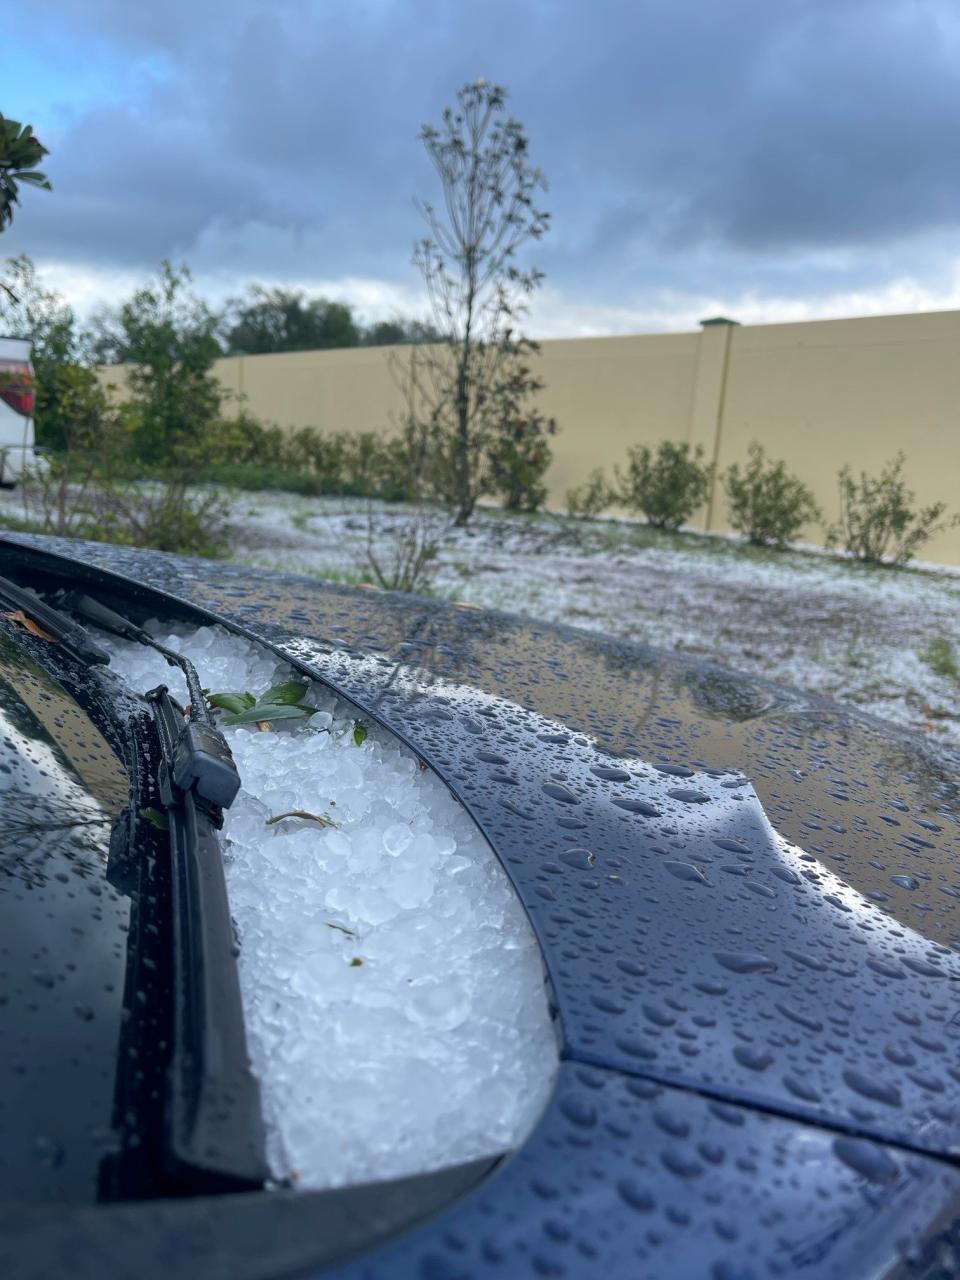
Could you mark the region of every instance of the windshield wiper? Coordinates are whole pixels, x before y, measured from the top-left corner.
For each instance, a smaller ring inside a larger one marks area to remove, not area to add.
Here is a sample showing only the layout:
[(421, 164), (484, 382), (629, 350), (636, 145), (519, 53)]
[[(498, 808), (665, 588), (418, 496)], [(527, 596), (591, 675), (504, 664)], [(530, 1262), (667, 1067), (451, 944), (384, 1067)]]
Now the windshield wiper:
[(185, 656), (167, 648), (134, 623), (86, 594), (74, 592), (62, 596), (63, 605), (101, 628), (126, 639), (144, 644), (160, 653), (169, 664), (178, 666), (184, 673), (191, 701), (189, 720), (181, 718), (173, 749), (171, 768), (174, 783), (185, 792), (194, 789), (201, 798), (221, 808), (228, 808), (239, 790), (240, 780), (225, 738), (214, 724), (195, 667)]
[(184, 672), (191, 701), (188, 718), (163, 685), (147, 693), (160, 743), (159, 792), (169, 831), (173, 929), (174, 1038), (169, 1075), (166, 1120), (166, 1154), (172, 1177), (192, 1190), (237, 1190), (261, 1187), (269, 1176), (258, 1084), (249, 1067), (232, 923), (217, 832), (222, 824), (222, 810), (230, 806), (240, 788), (240, 779), (225, 737), (214, 724), (195, 668), (187, 658), (165, 647), (137, 625), (83, 592), (61, 596), (60, 603), (100, 628), (155, 649)]
[(109, 663), (109, 654), (92, 641), (84, 629), (67, 616), (43, 602), (33, 592), (18, 586), (4, 577), (0, 577), (0, 601), (24, 613), (65, 650), (85, 665), (105, 665)]
[(161, 745), (160, 796), (168, 820), (172, 883), (174, 948), (174, 1045), (170, 1069), (167, 1123), (167, 1149), (173, 1173), (196, 1189), (239, 1189), (260, 1187), (268, 1178), (258, 1084), (249, 1068), (233, 931), (219, 845), (214, 833), (223, 818), (217, 806), (201, 795), (197, 784), (184, 789), (175, 780), (183, 723), (183, 711), (162, 686), (148, 693)]

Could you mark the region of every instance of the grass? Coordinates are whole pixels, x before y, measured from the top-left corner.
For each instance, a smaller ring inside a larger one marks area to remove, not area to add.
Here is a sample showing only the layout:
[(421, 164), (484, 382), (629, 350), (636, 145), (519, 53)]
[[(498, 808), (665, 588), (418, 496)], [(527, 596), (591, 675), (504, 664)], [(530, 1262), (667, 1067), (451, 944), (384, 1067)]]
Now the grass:
[(16, 532), (33, 533), (45, 533), (46, 529), (42, 522), (18, 517), (2, 513), (0, 517), (0, 530), (4, 529)]
[(933, 638), (926, 649), (920, 653), (921, 659), (938, 675), (960, 686), (960, 665), (955, 648), (946, 636), (940, 635)]
[(364, 499), (376, 498), (388, 502), (402, 502), (408, 500), (410, 496), (399, 483), (393, 493), (373, 493), (369, 491), (372, 482), (356, 476), (337, 479), (306, 468), (298, 469), (283, 466), (243, 463), (223, 463), (207, 467), (202, 482), (240, 491), (255, 492), (269, 491), (290, 493), (308, 497), (342, 497)]
[(209, 468), (205, 478), (208, 483), (223, 485), (228, 488), (253, 492), (260, 491), (278, 491), (296, 493), (308, 496), (320, 496), (325, 492), (321, 478), (310, 473), (300, 472), (278, 467), (244, 464), (222, 464)]

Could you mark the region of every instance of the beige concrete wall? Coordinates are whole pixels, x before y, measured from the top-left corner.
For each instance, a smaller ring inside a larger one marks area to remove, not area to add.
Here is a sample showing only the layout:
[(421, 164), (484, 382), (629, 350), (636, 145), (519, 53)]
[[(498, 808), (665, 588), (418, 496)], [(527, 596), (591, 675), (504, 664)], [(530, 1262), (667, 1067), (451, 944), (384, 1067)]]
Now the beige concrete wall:
[(611, 471), (615, 463), (623, 463), (628, 446), (639, 443), (653, 444), (666, 437), (681, 441), (689, 438), (700, 338), (696, 333), (544, 341), (536, 371), (546, 384), (539, 401), (544, 412), (556, 418), (560, 429), (552, 443), (554, 457), (548, 478), (551, 504), (562, 508), (566, 490), (580, 483), (595, 466)]
[[(632, 443), (654, 444), (664, 438), (699, 444), (720, 469), (745, 458), (750, 441), (759, 440), (771, 456), (781, 458), (811, 486), (829, 519), (836, 516), (836, 472), (843, 463), (875, 473), (902, 448), (907, 455), (907, 479), (921, 503), (943, 499), (960, 510), (960, 311), (760, 326), (708, 325), (701, 332), (544, 341), (537, 370), (546, 383), (539, 406), (560, 423), (549, 477), (550, 505), (562, 508), (566, 490), (582, 481), (594, 466), (611, 470)], [(402, 413), (401, 394), (388, 365), (392, 353), (404, 357), (404, 348), (355, 349), (229, 358), (217, 362), (218, 377), (253, 415), (292, 428), (311, 425), (326, 430), (389, 429)], [(924, 557), (960, 565), (960, 529), (939, 536), (923, 551)], [(696, 522), (702, 528), (727, 529), (724, 497), (719, 486)], [(122, 370), (104, 370), (105, 378), (122, 383)], [(804, 536), (820, 541), (821, 531), (810, 527)]]
[(244, 407), (255, 416), (288, 427), (312, 426), (327, 430), (377, 430), (389, 428), (402, 407), (400, 391), (389, 369), (388, 355), (392, 348), (357, 348), (340, 350), (241, 357), (218, 361), (219, 376), (230, 378), (230, 386), (244, 396)]
[[(699, 333), (545, 341), (536, 368), (546, 385), (538, 401), (543, 412), (556, 418), (562, 429), (554, 441), (554, 459), (549, 477), (552, 503), (562, 506), (567, 489), (579, 483), (593, 467), (613, 468), (633, 442), (654, 444), (665, 436), (680, 440), (688, 439), (701, 343)], [(217, 373), (225, 388), (243, 396), (241, 403), (252, 415), (289, 427), (314, 426), (324, 430), (389, 430), (402, 418), (402, 394), (389, 362), (408, 357), (409, 348), (366, 348), (228, 358), (217, 362)]]
[[(774, 457), (782, 457), (810, 485), (827, 517), (837, 516), (836, 472), (842, 463), (875, 473), (902, 448), (907, 458), (905, 474), (920, 503), (946, 500), (954, 511), (960, 509), (960, 312), (935, 313), (735, 328), (732, 334), (729, 369), (719, 431), (718, 460), (721, 467), (745, 457), (750, 440), (759, 440)], [(960, 565), (960, 529), (938, 535), (921, 553), (924, 558)], [(727, 529), (723, 499), (715, 504), (713, 528)], [(820, 530), (806, 530), (809, 540), (820, 540)]]

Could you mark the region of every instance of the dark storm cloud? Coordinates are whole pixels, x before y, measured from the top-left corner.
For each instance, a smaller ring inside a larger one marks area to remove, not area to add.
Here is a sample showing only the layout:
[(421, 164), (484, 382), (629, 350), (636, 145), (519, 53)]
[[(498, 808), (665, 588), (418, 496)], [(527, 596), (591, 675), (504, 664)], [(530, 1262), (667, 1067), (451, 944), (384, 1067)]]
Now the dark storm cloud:
[(855, 260), (833, 276), (855, 283), (865, 248), (951, 231), (959, 224), (960, 34), (953, 6), (917, 0), (749, 0), (634, 3), (486, 0), (485, 4), (284, 0), (172, 0), (157, 6), (118, 0), (33, 0), (31, 30), (65, 30), (82, 58), (85, 43), (107, 44), (118, 65), (141, 58), (149, 68), (138, 96), (85, 109), (51, 138), (54, 196), (36, 197), (4, 246), (76, 262), (149, 267), (166, 254), (215, 257), (218, 236), (249, 248), (243, 267), (267, 277), (274, 271), (269, 236), (310, 238), (312, 274), (407, 276), (410, 244), (419, 227), (411, 196), (430, 190), (431, 174), (415, 138), (421, 121), (435, 118), (460, 83), (479, 74), (509, 85), (513, 109), (529, 128), (534, 156), (549, 176), (554, 229), (537, 254), (559, 286), (621, 288), (770, 283), (791, 255), (852, 248)]

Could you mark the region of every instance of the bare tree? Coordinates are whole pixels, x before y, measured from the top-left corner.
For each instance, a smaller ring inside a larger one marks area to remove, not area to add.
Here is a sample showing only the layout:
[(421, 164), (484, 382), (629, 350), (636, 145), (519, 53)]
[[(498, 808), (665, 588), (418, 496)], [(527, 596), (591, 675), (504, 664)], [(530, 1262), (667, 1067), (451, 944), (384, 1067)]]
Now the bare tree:
[(408, 372), (417, 421), (430, 440), (433, 469), (446, 478), (440, 492), (454, 505), (457, 525), (468, 522), (480, 494), (497, 482), (490, 474), (490, 461), (502, 432), (538, 435), (550, 433), (556, 425), (539, 415), (518, 412), (518, 402), (540, 389), (541, 382), (530, 373), (525, 360), (537, 345), (515, 334), (527, 300), (543, 279), (540, 270), (517, 266), (516, 252), (526, 241), (543, 237), (550, 215), (537, 206), (535, 193), (546, 185), (540, 170), (529, 163), (527, 137), (520, 122), (506, 114), (506, 90), (480, 79), (458, 91), (456, 105), (444, 109), (441, 126), (423, 125), (420, 137), (441, 181), (442, 203), (418, 203), (430, 233), (415, 246), (414, 261), (423, 274), (441, 342), (419, 349)]
[(376, 522), (372, 510), (368, 510), (365, 548), (359, 564), (361, 569), (370, 572), (381, 589), (395, 591), (429, 593), (439, 551), (443, 539), (445, 521), (422, 506), (397, 521), (388, 517)]

